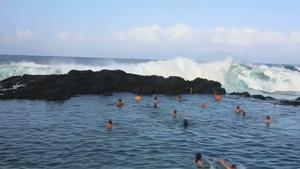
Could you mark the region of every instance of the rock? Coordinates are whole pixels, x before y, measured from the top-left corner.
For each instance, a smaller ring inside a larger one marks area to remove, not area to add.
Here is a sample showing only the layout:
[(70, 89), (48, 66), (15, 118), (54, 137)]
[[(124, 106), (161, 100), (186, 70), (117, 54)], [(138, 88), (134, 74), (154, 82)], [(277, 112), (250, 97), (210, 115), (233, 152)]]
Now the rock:
[(229, 95), (235, 95), (243, 97), (251, 97), (251, 95), (247, 92), (232, 92), (234, 93), (229, 93)]
[(253, 98), (262, 100), (266, 100), (266, 98), (264, 96), (260, 95), (252, 95), (251, 97)]
[(276, 99), (270, 96), (266, 96), (265, 99), (268, 100), (276, 100)]
[(300, 101), (298, 100), (280, 100), (278, 104), (285, 105), (291, 105), (296, 106), (300, 106)]
[[(81, 95), (90, 94), (111, 96), (113, 92), (126, 92), (137, 93), (145, 95), (156, 94), (180, 94), (189, 93), (192, 87), (194, 93), (205, 94), (213, 94), (214, 90), (221, 94), (226, 94), (226, 92), (219, 82), (198, 78), (192, 81), (186, 81), (182, 78), (173, 76), (166, 78), (159, 76), (143, 76), (134, 74), (130, 74), (120, 70), (105, 70), (94, 72), (90, 70), (84, 71), (72, 70), (66, 74), (60, 75), (30, 75), (16, 76), (0, 81), (2, 88), (0, 92), (0, 99), (31, 99), (54, 100), (65, 100), (75, 95)], [(17, 86), (21, 86), (14, 89), (13, 86)], [(4, 89), (11, 89), (9, 90), (2, 90)]]

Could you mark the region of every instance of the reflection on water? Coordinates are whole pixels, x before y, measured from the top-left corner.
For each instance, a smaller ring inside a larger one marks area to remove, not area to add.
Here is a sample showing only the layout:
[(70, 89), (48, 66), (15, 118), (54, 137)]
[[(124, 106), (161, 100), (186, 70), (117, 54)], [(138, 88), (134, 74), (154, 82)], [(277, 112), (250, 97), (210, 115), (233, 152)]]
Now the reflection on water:
[[(4, 168), (73, 168), (102, 168), (106, 169), (125, 168), (180, 168), (184, 169), (195, 168), (194, 161), (195, 153), (200, 152), (207, 158), (223, 158), (230, 162), (251, 169), (283, 168), (287, 169), (300, 168), (300, 126), (298, 122), (300, 121), (299, 108), (286, 106), (277, 106), (276, 110), (270, 103), (249, 99), (240, 99), (230, 96), (225, 96), (221, 102), (215, 102), (212, 96), (204, 95), (183, 95), (182, 102), (177, 102), (174, 96), (159, 96), (158, 108), (154, 110), (151, 96), (144, 96), (142, 102), (138, 104), (134, 102), (132, 94), (122, 93), (111, 97), (97, 96), (79, 96), (63, 102), (30, 101), (22, 100), (0, 101), (0, 165)], [(245, 117), (235, 114), (234, 109), (236, 105), (240, 105), (247, 113)], [(121, 97), (125, 105), (121, 110), (110, 105)], [(264, 119), (266, 114), (270, 114), (273, 120), (269, 127), (265, 126)], [(108, 131), (105, 127), (109, 118), (113, 120), (113, 129)], [(183, 119), (188, 119), (189, 126), (184, 130), (183, 126)], [(201, 103), (207, 103), (208, 107), (204, 109), (200, 107)], [(177, 118), (173, 117), (172, 113), (175, 108), (177, 112)]]

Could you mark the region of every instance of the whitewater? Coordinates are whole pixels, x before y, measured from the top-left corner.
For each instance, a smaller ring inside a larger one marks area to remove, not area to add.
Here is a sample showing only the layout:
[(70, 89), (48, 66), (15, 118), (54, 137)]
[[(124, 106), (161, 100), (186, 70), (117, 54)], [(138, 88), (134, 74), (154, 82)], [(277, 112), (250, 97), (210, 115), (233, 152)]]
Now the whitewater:
[(88, 70), (99, 71), (103, 69), (116, 70), (122, 70), (126, 72), (142, 75), (159, 75), (164, 77), (173, 76), (178, 76), (188, 80), (192, 80), (199, 77), (220, 82), (227, 91), (228, 92), (248, 92), (252, 94), (261, 94), (278, 98), (286, 98), (293, 99), (300, 95), (300, 66), (294, 65), (277, 65), (263, 64), (241, 63), (234, 61), (230, 58), (216, 61), (204, 62), (198, 62), (189, 58), (179, 57), (167, 60), (134, 60), (111, 59), (81, 58), (81, 60), (68, 58), (65, 57), (63, 61), (59, 59), (53, 59), (46, 57), (41, 57), (48, 59), (41, 61), (36, 61), (33, 59), (6, 59), (4, 62), (0, 55), (0, 80), (13, 76), (27, 74), (37, 75), (58, 74), (63, 74), (73, 69), (78, 70)]

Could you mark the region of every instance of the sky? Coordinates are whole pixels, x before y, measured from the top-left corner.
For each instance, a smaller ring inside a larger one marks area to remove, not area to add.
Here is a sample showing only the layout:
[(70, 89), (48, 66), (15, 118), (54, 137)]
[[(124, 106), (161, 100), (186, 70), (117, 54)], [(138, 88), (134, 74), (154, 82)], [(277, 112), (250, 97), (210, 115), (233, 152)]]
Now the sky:
[(230, 57), (237, 60), (260, 63), (292, 63), (300, 64), (300, 0), (294, 0), (94, 0), (67, 0), (0, 0), (0, 54), (41, 55), (62, 56), (103, 57), (126, 58), (167, 59), (178, 57), (187, 57), (199, 60), (215, 60)]

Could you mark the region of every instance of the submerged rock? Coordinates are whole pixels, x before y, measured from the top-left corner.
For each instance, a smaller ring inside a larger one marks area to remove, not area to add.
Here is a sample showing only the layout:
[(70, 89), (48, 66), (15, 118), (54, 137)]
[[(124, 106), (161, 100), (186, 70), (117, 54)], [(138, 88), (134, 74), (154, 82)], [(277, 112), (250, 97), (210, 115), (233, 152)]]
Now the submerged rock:
[[(219, 82), (198, 78), (192, 81), (186, 81), (182, 78), (173, 76), (166, 78), (159, 76), (143, 76), (134, 74), (130, 74), (120, 70), (105, 70), (94, 72), (90, 70), (84, 71), (72, 70), (66, 74), (60, 75), (27, 75), (11, 77), (1, 81), (0, 82), (2, 89), (12, 89), (10, 90), (4, 90), (0, 91), (0, 99), (32, 99), (55, 100), (65, 100), (75, 95), (95, 94), (96, 95), (112, 95), (113, 92), (125, 92), (138, 93), (146, 95), (155, 94), (179, 94), (190, 93), (192, 87), (193, 93), (208, 94), (212, 94), (215, 90), (220, 94), (226, 94), (226, 92)], [(18, 87), (12, 88), (17, 85)]]

